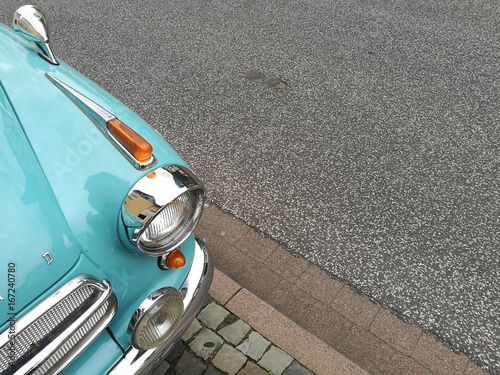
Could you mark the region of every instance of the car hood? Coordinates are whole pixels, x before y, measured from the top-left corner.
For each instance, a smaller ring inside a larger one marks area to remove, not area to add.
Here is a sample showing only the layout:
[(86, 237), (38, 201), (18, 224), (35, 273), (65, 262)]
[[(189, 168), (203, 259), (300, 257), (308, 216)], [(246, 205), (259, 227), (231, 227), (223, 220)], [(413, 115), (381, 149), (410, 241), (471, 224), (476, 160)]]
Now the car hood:
[(143, 120), (115, 98), (61, 61), (59, 66), (52, 65), (39, 57), (33, 44), (16, 35), (10, 28), (0, 24), (0, 147), (2, 158), (0, 169), (0, 187), (2, 214), (0, 221), (0, 323), (4, 322), (9, 310), (9, 288), (7, 273), (9, 263), (15, 264), (15, 297), (15, 312), (20, 310), (64, 275), (75, 263), (81, 253), (97, 265), (105, 258), (115, 266), (105, 270), (117, 291), (127, 287), (119, 284), (130, 275), (124, 265), (117, 268), (116, 264), (142, 264), (151, 260), (121, 249), (117, 236), (117, 222), (122, 203), (132, 186), (149, 171), (135, 169), (102, 134), (83, 112), (45, 76), (48, 72), (118, 117), (151, 143), (158, 163), (186, 165), (177, 153)]
[(0, 324), (6, 321), (10, 313), (16, 313), (58, 280), (71, 268), (78, 258), (80, 252), (78, 244), (69, 228), (35, 155), (14, 113), (4, 90), (0, 86), (0, 150), (2, 150), (2, 163), (0, 163), (0, 185), (2, 213), (0, 217), (0, 265), (1, 269), (0, 298)]

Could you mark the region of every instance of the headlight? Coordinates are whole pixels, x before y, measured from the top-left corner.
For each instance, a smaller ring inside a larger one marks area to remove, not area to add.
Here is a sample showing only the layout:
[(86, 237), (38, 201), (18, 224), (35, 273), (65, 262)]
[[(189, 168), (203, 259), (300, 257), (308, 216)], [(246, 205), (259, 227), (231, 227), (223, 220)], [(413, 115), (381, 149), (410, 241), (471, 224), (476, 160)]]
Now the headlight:
[(137, 182), (126, 197), (122, 207), (122, 219), (126, 229), (126, 241), (135, 244), (139, 250), (148, 255), (155, 256), (160, 256), (169, 252), (183, 242), (195, 228), (202, 211), (204, 200), (204, 188), (195, 175), (187, 169), (179, 166), (171, 165), (157, 169)]
[(184, 308), (182, 294), (174, 288), (161, 288), (149, 296), (136, 311), (131, 321), (129, 326), (132, 330), (132, 335), (131, 340), (134, 347), (141, 350), (146, 350), (155, 348), (163, 344), (169, 340), (175, 332), (177, 327), (181, 320)]

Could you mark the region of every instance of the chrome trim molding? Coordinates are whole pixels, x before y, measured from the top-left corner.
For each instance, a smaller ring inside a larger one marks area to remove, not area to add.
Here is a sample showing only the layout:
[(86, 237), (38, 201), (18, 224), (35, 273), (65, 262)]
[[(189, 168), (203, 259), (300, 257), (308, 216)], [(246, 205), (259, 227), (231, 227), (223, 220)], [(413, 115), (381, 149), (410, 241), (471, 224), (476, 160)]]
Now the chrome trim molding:
[(155, 349), (143, 351), (130, 347), (127, 351), (124, 356), (113, 369), (108, 372), (108, 375), (141, 375), (150, 374), (153, 370), (157, 368), (174, 344), (182, 335), (201, 310), (208, 300), (208, 293), (213, 277), (213, 260), (210, 251), (201, 240), (196, 239), (195, 254), (191, 268), (187, 278), (180, 290), (184, 296), (184, 304), (185, 308), (183, 317), (176, 333), (172, 337), (170, 341)]
[[(139, 250), (143, 253), (152, 256), (160, 256), (166, 254), (183, 242), (192, 233), (200, 218), (205, 198), (204, 186), (194, 174), (186, 168), (175, 165), (169, 165), (156, 169), (153, 173), (153, 178), (149, 175), (142, 178), (132, 187), (123, 203), (121, 211), (121, 219), (127, 230), (119, 233), (120, 237), (127, 236), (121, 239), (123, 244), (134, 244), (134, 250)], [(188, 216), (178, 227), (173, 229), (166, 244), (152, 248), (147, 248), (141, 245), (140, 237), (157, 216), (176, 199), (187, 192), (193, 192), (195, 201)]]
[(51, 50), (49, 43), (49, 28), (44, 15), (38, 8), (32, 5), (26, 5), (18, 8), (13, 17), (13, 27), (16, 32), (29, 41), (35, 43), (39, 51), (39, 56), (48, 62), (54, 65), (59, 65), (59, 64)]
[[(81, 275), (71, 280), (16, 321), (15, 328), (15, 338), (9, 337), (9, 329), (0, 335), (0, 361), (2, 374), (39, 374), (46, 373), (49, 368), (52, 375), (60, 372), (90, 344), (112, 319), (117, 309), (117, 301), (112, 292), (111, 285), (106, 281), (100, 282), (91, 278), (87, 275)], [(13, 339), (16, 343), (16, 355), (14, 364), (10, 366), (11, 358), (7, 354), (9, 344)], [(48, 328), (47, 323), (54, 326)]]
[(75, 104), (96, 126), (102, 133), (122, 154), (136, 169), (141, 170), (149, 169), (158, 163), (154, 155), (152, 155), (150, 160), (145, 163), (142, 163), (137, 160), (110, 134), (107, 128), (107, 122), (116, 119), (114, 115), (62, 81), (48, 73), (45, 73), (46, 78), (51, 82), (71, 100), (75, 103)]

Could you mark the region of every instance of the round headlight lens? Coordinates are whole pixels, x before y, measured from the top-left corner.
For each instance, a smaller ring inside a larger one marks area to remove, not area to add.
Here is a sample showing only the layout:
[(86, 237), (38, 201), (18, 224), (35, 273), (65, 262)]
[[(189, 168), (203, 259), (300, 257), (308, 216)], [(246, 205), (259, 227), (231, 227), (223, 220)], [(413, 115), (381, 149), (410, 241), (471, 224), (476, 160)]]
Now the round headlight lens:
[(136, 349), (145, 350), (156, 348), (169, 340), (175, 332), (177, 327), (181, 320), (184, 309), (182, 294), (178, 291), (172, 288), (163, 288), (151, 294), (136, 312), (131, 323), (132, 329), (132, 344)]
[(159, 168), (140, 179), (129, 192), (123, 203), (121, 213), (121, 225), (118, 232), (125, 246), (136, 245), (133, 247), (148, 255), (158, 257), (166, 254), (180, 245), (191, 234), (199, 220), (203, 208), (205, 192), (203, 185), (191, 171), (181, 166), (171, 165)]
[(200, 196), (201, 190), (192, 190), (181, 195), (165, 206), (146, 224), (138, 238), (138, 246), (143, 252), (150, 253), (163, 252), (163, 249), (170, 250), (185, 239), (189, 233), (193, 230), (201, 213), (201, 206), (199, 203), (204, 200)]

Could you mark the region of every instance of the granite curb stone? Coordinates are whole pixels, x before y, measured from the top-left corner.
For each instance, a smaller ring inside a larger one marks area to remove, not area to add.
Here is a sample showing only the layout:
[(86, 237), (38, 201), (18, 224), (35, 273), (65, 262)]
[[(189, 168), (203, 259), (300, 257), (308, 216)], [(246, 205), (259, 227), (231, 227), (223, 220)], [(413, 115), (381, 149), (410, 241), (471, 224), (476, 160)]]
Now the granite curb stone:
[[(392, 374), (395, 368), (401, 369), (400, 375), (415, 375), (414, 369), (422, 369), (422, 374), (445, 375), (451, 373), (458, 375), (479, 374), (488, 374), (463, 354), (456, 353), (445, 343), (440, 342), (417, 326), (403, 321), (390, 310), (371, 300), (340, 280), (333, 277), (318, 267), (294, 256), (272, 239), (265, 238), (241, 221), (211, 204), (206, 204), (203, 218), (196, 232), (213, 251), (218, 277), (227, 283), (215, 298), (219, 298), (220, 303), (237, 315), (240, 311), (232, 309), (249, 292), (254, 298), (270, 305), (299, 327), (303, 327), (319, 339), (318, 344), (326, 353), (333, 349), (346, 359), (358, 364), (370, 373), (376, 375)], [(263, 321), (252, 321), (244, 315), (251, 313), (241, 310), (241, 318), (258, 331), (272, 328)], [(316, 374), (330, 373), (326, 364), (317, 365)], [(283, 341), (280, 347), (290, 354), (291, 350), (301, 351)], [(307, 361), (308, 353), (301, 353), (303, 359)], [(253, 308), (247, 304), (247, 310)], [(347, 362), (340, 361), (348, 367)]]

